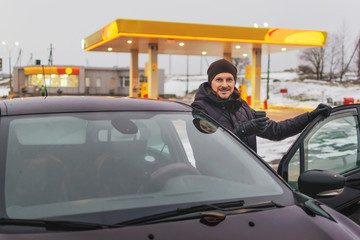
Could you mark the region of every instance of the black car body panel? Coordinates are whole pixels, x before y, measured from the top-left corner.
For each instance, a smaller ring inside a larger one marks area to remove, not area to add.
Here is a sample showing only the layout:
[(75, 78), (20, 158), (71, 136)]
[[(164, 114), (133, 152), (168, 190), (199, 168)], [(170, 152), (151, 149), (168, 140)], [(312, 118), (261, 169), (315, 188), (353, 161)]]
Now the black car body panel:
[(189, 106), (178, 102), (124, 98), (86, 97), (46, 97), (17, 99), (0, 101), (0, 183), (3, 187), (0, 193), (0, 239), (120, 239), (197, 239), (201, 238), (216, 239), (360, 239), (360, 227), (348, 218), (323, 204), (293, 191), (275, 171), (236, 137), (203, 113), (194, 110)]
[(360, 233), (357, 225), (330, 209), (326, 209), (337, 217), (342, 218), (342, 224), (337, 223), (318, 216), (314, 217), (310, 217), (300, 208), (295, 206), (280, 209), (253, 213), (227, 216), (225, 220), (219, 224), (213, 227), (204, 225), (197, 219), (145, 225), (110, 229), (73, 232), (49, 232), (37, 233), (35, 228), (34, 233), (20, 234), (0, 234), (0, 238), (13, 239), (60, 239), (117, 239), (121, 238), (128, 239), (200, 239), (204, 238), (209, 239), (292, 239), (297, 240), (308, 239), (327, 240), (334, 239), (349, 240), (358, 239)]
[(158, 110), (165, 111), (191, 111), (191, 108), (185, 104), (181, 104), (168, 101), (158, 101), (154, 104), (155, 100), (147, 99), (137, 99), (135, 100), (131, 98), (95, 97), (76, 96), (74, 97), (45, 97), (23, 98), (17, 98), (6, 101), (2, 101), (0, 106), (1, 108), (1, 115), (19, 115), (49, 113), (74, 112), (99, 111), (139, 111), (143, 110), (150, 111)]

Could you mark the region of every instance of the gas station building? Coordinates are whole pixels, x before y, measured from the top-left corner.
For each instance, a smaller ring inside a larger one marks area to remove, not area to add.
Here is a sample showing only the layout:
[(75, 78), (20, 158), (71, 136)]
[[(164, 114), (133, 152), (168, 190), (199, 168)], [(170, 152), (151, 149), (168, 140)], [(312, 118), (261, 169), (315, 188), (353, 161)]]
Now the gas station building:
[(322, 47), (326, 42), (327, 33), (322, 31), (274, 28), (261, 28), (215, 25), (140, 20), (122, 19), (118, 19), (103, 27), (94, 33), (83, 39), (83, 48), (87, 51), (118, 52), (125, 52), (131, 55), (129, 74), (129, 96), (134, 97), (140, 96), (139, 72), (138, 57), (139, 53), (148, 53), (148, 61), (146, 66), (142, 66), (145, 70), (147, 77), (148, 98), (159, 98), (159, 93), (158, 54), (185, 55), (195, 55), (218, 56), (231, 61), (231, 58), (240, 58), (246, 56), (251, 56), (251, 64), (250, 71), (252, 91), (252, 103), (260, 102), (261, 59), (262, 55), (295, 50), (300, 50), (312, 47)]
[[(46, 85), (46, 88), (49, 95), (82, 95), (117, 96), (128, 96), (129, 92), (129, 67), (114, 67), (110, 68), (104, 67), (72, 66), (68, 65), (64, 66), (57, 66), (53, 65), (49, 66), (31, 65), (32, 66), (18, 67), (14, 67), (13, 74), (14, 72), (13, 91), (18, 97), (33, 96), (37, 96), (41, 95), (41, 91), (45, 81)], [(159, 92), (162, 97), (164, 92), (163, 86), (165, 78), (165, 74), (163, 69), (159, 69)], [(138, 73), (140, 84), (146, 83), (146, 78), (144, 68), (139, 68)]]

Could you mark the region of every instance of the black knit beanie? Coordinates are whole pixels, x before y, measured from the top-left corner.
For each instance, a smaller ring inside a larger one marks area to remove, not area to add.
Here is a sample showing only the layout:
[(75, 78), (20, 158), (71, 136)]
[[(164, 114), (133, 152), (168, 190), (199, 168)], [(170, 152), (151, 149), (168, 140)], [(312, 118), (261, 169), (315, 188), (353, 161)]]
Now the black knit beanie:
[(237, 69), (233, 64), (228, 61), (224, 59), (220, 59), (212, 63), (209, 67), (207, 71), (208, 79), (208, 83), (211, 84), (211, 82), (217, 74), (224, 73), (229, 73), (233, 75), (235, 82), (237, 78)]

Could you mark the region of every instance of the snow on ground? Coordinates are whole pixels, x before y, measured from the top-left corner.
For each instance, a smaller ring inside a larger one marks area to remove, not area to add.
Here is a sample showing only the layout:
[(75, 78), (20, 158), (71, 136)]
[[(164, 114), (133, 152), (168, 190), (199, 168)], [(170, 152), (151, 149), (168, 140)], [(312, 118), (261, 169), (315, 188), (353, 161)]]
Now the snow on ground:
[(260, 156), (274, 168), (277, 168), (278, 163), (288, 150), (299, 135), (295, 135), (295, 136), (290, 137), (281, 141), (272, 141), (265, 139), (257, 137), (257, 141), (258, 155)]
[[(354, 98), (355, 102), (360, 99), (360, 85), (355, 85), (335, 83), (326, 83), (313, 80), (309, 80), (299, 81), (291, 80), (293, 81), (282, 81), (276, 82), (272, 81), (270, 87), (270, 95), (268, 103), (276, 105), (297, 106), (305, 108), (308, 107), (310, 108), (315, 107), (321, 102), (326, 103), (331, 99), (335, 103), (342, 104), (345, 98)], [(264, 86), (264, 81), (262, 81), (262, 88), (261, 90), (263, 99), (265, 99), (266, 88)], [(280, 89), (287, 89), (287, 94), (280, 93)]]
[[(277, 73), (270, 73), (269, 90), (269, 97), (268, 104), (279, 106), (306, 108), (314, 108), (321, 102), (331, 105), (342, 104), (345, 98), (354, 98), (355, 102), (360, 99), (360, 85), (356, 85), (336, 83), (324, 83), (323, 81), (309, 80), (299, 81), (296, 73), (288, 72), (281, 72)], [(288, 150), (298, 135), (278, 142), (270, 141), (266, 139), (258, 138), (258, 154), (271, 164), (276, 168), (276, 164)], [(188, 93), (190, 93), (197, 89), (201, 82), (207, 81), (207, 76), (189, 76), (189, 79), (185, 76), (169, 76), (164, 87), (165, 94), (174, 94), (178, 97), (184, 97), (188, 85)], [(267, 85), (267, 74), (262, 74), (261, 91), (261, 100), (266, 99)], [(248, 85), (247, 94), (251, 96), (251, 90), (250, 81), (244, 83)], [(280, 93), (280, 89), (287, 89), (287, 94)], [(193, 94), (187, 97), (193, 99)], [(328, 101), (332, 98), (333, 104)]]
[(0, 87), (0, 97), (5, 96), (7, 96), (9, 94), (10, 88), (6, 87)]
[[(323, 81), (309, 80), (299, 81), (301, 80), (296, 80), (298, 77), (296, 72), (279, 72), (277, 73), (270, 73), (269, 90), (269, 98), (268, 103), (280, 106), (287, 106), (307, 108), (315, 108), (320, 102), (328, 103), (328, 99), (331, 98), (333, 102), (343, 102), (345, 97), (348, 98), (354, 98), (354, 101), (360, 100), (360, 85), (356, 85), (336, 83), (324, 83)], [(179, 97), (185, 96), (187, 85), (188, 83), (188, 92), (190, 93), (196, 90), (201, 83), (208, 80), (205, 74), (204, 76), (189, 76), (189, 79), (185, 76), (169, 76), (164, 86), (165, 94), (174, 94)], [(261, 89), (261, 100), (266, 99), (267, 85), (266, 74), (262, 74)], [(245, 81), (245, 84), (248, 85), (247, 94), (251, 96), (251, 85), (250, 81)], [(287, 94), (280, 93), (280, 89), (287, 89)]]

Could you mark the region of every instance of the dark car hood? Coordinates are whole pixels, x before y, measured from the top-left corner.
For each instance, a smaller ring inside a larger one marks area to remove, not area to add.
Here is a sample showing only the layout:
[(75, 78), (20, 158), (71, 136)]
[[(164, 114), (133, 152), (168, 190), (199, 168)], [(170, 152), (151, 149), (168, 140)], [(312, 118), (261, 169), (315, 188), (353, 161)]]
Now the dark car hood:
[[(360, 239), (360, 228), (353, 222), (342, 215), (327, 207), (323, 208), (335, 218), (336, 222), (320, 216), (313, 217), (306, 214), (304, 210), (297, 206), (293, 206), (265, 211), (239, 214), (227, 216), (224, 221), (215, 226), (209, 226), (202, 224), (198, 219), (136, 226), (111, 229), (75, 232), (24, 234), (14, 234), (6, 235), (6, 239), (23, 239), (31, 237), (34, 239), (89, 239), (117, 239), (211, 239), (302, 239), (314, 239), (318, 240), (325, 239), (335, 239), (348, 240)], [(1, 239), (5, 235), (0, 235)]]

